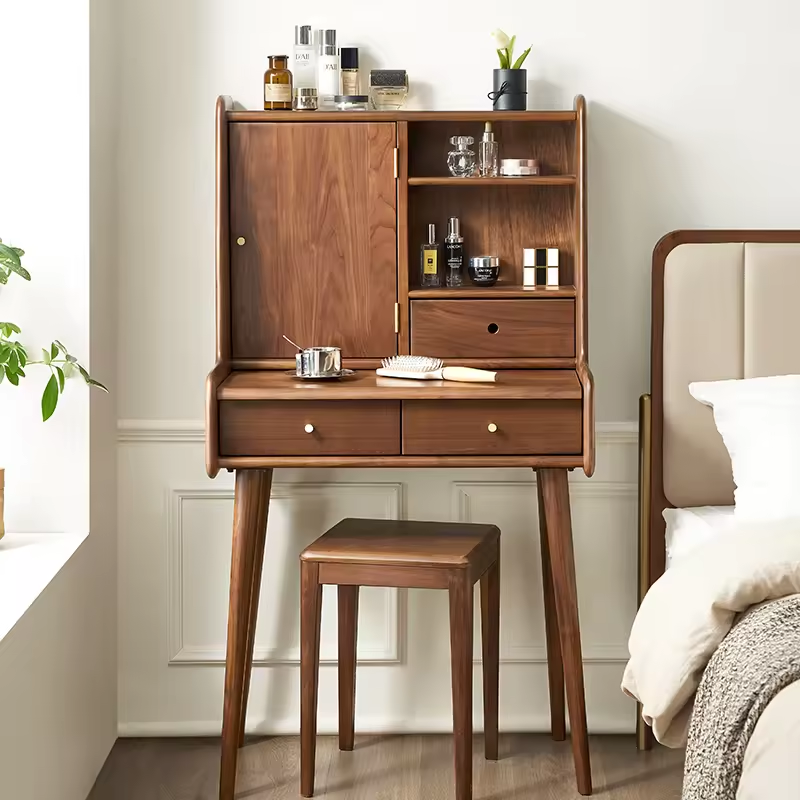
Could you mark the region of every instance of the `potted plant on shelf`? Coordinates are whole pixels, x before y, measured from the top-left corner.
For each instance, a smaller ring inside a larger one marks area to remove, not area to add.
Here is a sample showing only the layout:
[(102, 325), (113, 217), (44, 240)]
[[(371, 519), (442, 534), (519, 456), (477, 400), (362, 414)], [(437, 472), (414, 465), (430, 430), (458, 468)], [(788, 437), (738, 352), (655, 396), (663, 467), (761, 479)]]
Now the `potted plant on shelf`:
[[(64, 391), (67, 379), (78, 374), (89, 385), (107, 392), (107, 388), (101, 383), (92, 378), (88, 372), (59, 340), (54, 340), (48, 348), (41, 348), (41, 358), (31, 360), (26, 347), (19, 339), (22, 330), (13, 322), (0, 322), (0, 383), (7, 381), (14, 386), (19, 385), (20, 380), (26, 378), (26, 368), (33, 366), (43, 366), (50, 370), (50, 376), (45, 386), (41, 400), (42, 417), (45, 421), (51, 417), (57, 406), (59, 397)], [(6, 245), (0, 239), (0, 285), (5, 285), (13, 273), (30, 282), (31, 276), (20, 261), (25, 252), (19, 248)], [(4, 470), (0, 468), (0, 538), (4, 535), (3, 508)]]
[(493, 90), (488, 96), (493, 102), (493, 110), (526, 110), (527, 104), (527, 70), (521, 67), (531, 50), (530, 46), (514, 61), (514, 50), (516, 35), (510, 37), (500, 29), (496, 29), (491, 33), (500, 62), (500, 68), (494, 69), (493, 74)]

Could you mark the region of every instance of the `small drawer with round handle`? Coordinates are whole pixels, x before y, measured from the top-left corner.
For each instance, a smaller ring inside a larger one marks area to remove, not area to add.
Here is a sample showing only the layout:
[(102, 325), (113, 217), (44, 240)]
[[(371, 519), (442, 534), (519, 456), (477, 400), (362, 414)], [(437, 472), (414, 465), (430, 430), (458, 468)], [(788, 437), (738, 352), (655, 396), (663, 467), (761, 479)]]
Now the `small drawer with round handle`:
[(400, 451), (400, 401), (287, 401), (227, 400), (220, 403), (219, 433), (220, 439), (220, 455), (225, 456), (399, 455)]
[(582, 409), (581, 400), (571, 400), (541, 400), (455, 401), (447, 403), (434, 401), (404, 401), (403, 406), (403, 455), (570, 455), (582, 453)]
[(575, 354), (575, 307), (573, 299), (531, 299), (513, 300), (476, 300), (464, 299), (442, 300), (414, 300), (411, 304), (411, 354), (450, 358), (573, 358)]

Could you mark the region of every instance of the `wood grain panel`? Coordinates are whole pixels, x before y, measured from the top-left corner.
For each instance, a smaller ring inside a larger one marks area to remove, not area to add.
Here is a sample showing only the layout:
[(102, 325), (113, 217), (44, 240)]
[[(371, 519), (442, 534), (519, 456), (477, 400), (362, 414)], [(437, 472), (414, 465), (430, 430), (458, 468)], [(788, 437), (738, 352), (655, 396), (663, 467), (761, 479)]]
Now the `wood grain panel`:
[(305, 346), (332, 345), (341, 347), (347, 357), (378, 357), (396, 353), (394, 306), (396, 299), (396, 183), (394, 175), (395, 124), (241, 124), (230, 125), (231, 281), (233, 358), (293, 357), (295, 350), (280, 337), (283, 333)]
[(582, 399), (581, 385), (574, 369), (539, 369), (535, 370), (504, 370), (497, 373), (497, 382), (476, 384), (434, 380), (424, 381), (384, 378), (371, 371), (361, 371), (341, 381), (301, 381), (280, 371), (244, 371), (231, 373), (222, 383), (218, 391), (219, 400), (290, 400), (294, 402), (320, 401), (425, 399), (430, 400), (463, 400), (478, 399), (491, 400), (512, 399), (531, 400)]
[[(400, 449), (400, 403), (389, 401), (355, 402), (324, 402), (312, 401), (301, 403), (286, 401), (265, 402), (259, 401), (225, 401), (220, 404), (220, 438), (221, 452), (226, 456), (252, 456), (273, 455), (277, 456), (374, 455), (398, 454)], [(313, 425), (313, 432), (305, 432), (305, 425)]]
[(485, 300), (451, 301), (421, 300), (412, 302), (411, 353), (445, 358), (460, 357), (572, 357), (575, 353), (575, 322), (574, 301), (562, 299), (542, 300), (509, 300), (503, 301)]
[[(492, 403), (473, 401), (446, 404), (426, 401), (409, 401), (403, 403), (403, 455), (507, 455), (531, 453), (542, 454), (576, 454), (581, 452), (581, 403), (577, 401), (543, 401), (539, 402), (507, 401)], [(489, 425), (496, 425), (496, 432), (489, 431)]]
[[(483, 255), (498, 256), (501, 264), (497, 287), (522, 285), (523, 248), (554, 247), (560, 251), (560, 284), (572, 286), (575, 245), (573, 222), (575, 186), (530, 186), (515, 184), (510, 185), (490, 185), (468, 189), (458, 185), (432, 186), (410, 186), (408, 193), (408, 244), (410, 256), (409, 286), (413, 289), (420, 289), (419, 254), (421, 244), (427, 240), (428, 223), (436, 223), (437, 237), (441, 241), (446, 232), (447, 219), (454, 216), (460, 218), (466, 264), (469, 257)], [(465, 275), (466, 285), (471, 285), (469, 278)]]

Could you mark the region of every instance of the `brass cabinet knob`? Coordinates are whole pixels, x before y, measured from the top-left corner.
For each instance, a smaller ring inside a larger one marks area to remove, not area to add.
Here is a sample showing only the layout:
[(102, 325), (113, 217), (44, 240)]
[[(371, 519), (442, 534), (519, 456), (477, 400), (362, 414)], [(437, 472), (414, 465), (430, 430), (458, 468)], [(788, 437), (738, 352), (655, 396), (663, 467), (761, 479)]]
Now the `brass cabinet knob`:
[(496, 424), (494, 423), (489, 423), (487, 427), (487, 429), (490, 433), (494, 433), (497, 432), (498, 428)]
[(315, 429), (313, 425), (309, 423), (304, 426), (304, 431), (309, 434), (314, 432)]
[(236, 241), (239, 246), (243, 246), (246, 242), (245, 238), (241, 236), (239, 237), (238, 237)]

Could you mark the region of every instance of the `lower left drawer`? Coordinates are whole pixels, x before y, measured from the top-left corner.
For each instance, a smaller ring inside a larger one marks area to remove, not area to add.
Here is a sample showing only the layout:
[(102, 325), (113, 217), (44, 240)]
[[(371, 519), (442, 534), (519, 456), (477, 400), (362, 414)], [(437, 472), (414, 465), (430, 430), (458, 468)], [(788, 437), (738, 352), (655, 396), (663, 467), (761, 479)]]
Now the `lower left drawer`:
[(267, 401), (227, 400), (220, 403), (219, 435), (221, 456), (233, 456), (400, 455), (400, 401)]

